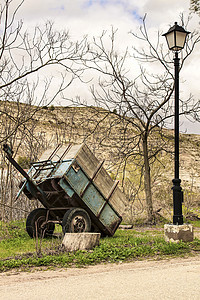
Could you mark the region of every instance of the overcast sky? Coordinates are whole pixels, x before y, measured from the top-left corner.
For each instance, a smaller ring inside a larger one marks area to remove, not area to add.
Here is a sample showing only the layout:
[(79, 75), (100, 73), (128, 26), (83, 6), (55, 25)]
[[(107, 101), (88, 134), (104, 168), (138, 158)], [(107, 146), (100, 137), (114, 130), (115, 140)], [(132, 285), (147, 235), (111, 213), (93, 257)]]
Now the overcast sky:
[[(26, 0), (19, 12), (18, 17), (23, 19), (25, 27), (31, 28), (32, 26), (43, 23), (47, 20), (54, 20), (56, 28), (65, 28), (70, 31), (71, 36), (76, 39), (81, 37), (86, 34), (98, 36), (104, 30), (110, 30), (111, 25), (118, 29), (120, 38), (119, 48), (125, 45), (131, 46), (132, 40), (129, 33), (131, 31), (137, 31), (141, 23), (141, 19), (147, 12), (147, 24), (148, 28), (152, 34), (158, 30), (165, 32), (173, 25), (175, 21), (179, 21), (179, 16), (182, 12), (187, 16), (189, 13), (190, 0)], [(187, 90), (187, 94), (192, 93), (198, 98), (199, 92), (199, 87), (200, 69), (199, 65), (200, 49), (200, 45), (198, 45), (191, 57), (185, 64), (182, 74), (180, 90)], [(189, 30), (199, 27), (200, 17), (193, 15)], [(191, 127), (194, 133), (200, 133), (200, 125), (187, 125), (190, 133)], [(13, 0), (17, 3), (20, 0)]]

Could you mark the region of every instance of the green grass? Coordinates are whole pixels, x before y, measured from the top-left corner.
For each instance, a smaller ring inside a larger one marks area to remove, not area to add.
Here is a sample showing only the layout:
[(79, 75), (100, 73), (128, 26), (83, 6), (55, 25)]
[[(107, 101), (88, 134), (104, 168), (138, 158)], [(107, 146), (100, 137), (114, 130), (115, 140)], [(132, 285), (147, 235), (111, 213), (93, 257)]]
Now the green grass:
[(165, 257), (189, 255), (195, 253), (200, 253), (200, 240), (196, 239), (191, 243), (185, 243), (181, 242), (177, 244), (165, 242), (163, 236), (163, 230), (143, 230), (142, 232), (138, 230), (118, 230), (113, 237), (101, 238), (99, 246), (90, 251), (77, 251), (69, 253), (65, 252), (60, 245), (61, 245), (61, 238), (44, 239), (41, 241), (37, 241), (29, 237), (24, 228), (24, 223), (16, 222), (8, 225), (0, 224), (0, 271), (6, 271), (15, 268), (24, 270), (25, 269), (33, 267), (60, 267), (81, 266), (92, 265), (102, 263), (109, 263), (131, 261), (138, 259), (153, 258), (161, 258)]
[[(54, 248), (57, 244), (55, 243), (60, 244), (60, 240), (53, 238), (49, 239), (45, 239), (36, 241), (35, 239), (31, 239), (28, 235), (25, 229), (25, 221), (18, 222), (14, 221), (16, 222), (11, 222), (7, 224), (4, 224), (0, 223), (0, 259), (4, 259), (9, 257), (18, 256), (22, 254), (24, 254), (38, 252), (41, 247), (40, 246), (42, 245), (43, 252), (46, 248), (50, 249)], [(61, 233), (61, 226), (59, 226), (55, 228), (57, 233)]]
[(195, 227), (200, 228), (200, 220), (195, 220), (197, 221), (189, 221), (188, 223), (193, 225)]

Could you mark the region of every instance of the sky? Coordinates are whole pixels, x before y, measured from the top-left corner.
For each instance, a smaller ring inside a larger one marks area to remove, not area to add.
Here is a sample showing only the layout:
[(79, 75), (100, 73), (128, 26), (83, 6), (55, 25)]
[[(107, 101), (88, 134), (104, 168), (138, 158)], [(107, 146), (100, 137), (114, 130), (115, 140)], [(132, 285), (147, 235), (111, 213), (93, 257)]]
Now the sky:
[[(179, 22), (179, 17), (182, 12), (187, 17), (189, 13), (190, 0), (41, 0), (25, 0), (17, 16), (23, 20), (25, 28), (30, 29), (36, 25), (42, 24), (48, 20), (53, 20), (56, 28), (69, 30), (71, 38), (78, 39), (85, 35), (93, 36), (97, 36), (101, 34), (103, 30), (110, 30), (112, 26), (118, 29), (119, 38), (117, 46), (119, 51), (124, 45), (132, 47), (133, 40), (130, 37), (129, 31), (137, 32), (141, 23), (141, 19), (147, 14), (146, 22), (149, 31), (152, 37), (156, 34), (158, 30), (164, 33), (173, 25), (175, 21)], [(198, 67), (200, 54), (200, 45), (198, 45), (192, 55), (185, 64), (180, 80), (180, 89), (186, 97), (191, 93), (198, 98), (199, 96), (199, 88), (200, 68)], [(200, 133), (200, 125), (184, 123), (181, 130), (189, 132)], [(200, 17), (193, 14), (188, 30), (200, 28)], [(86, 87), (82, 91), (82, 97), (90, 97)], [(16, 3), (19, 3), (19, 0), (12, 0)], [(165, 41), (163, 37), (163, 45)], [(73, 91), (68, 92), (73, 94)]]

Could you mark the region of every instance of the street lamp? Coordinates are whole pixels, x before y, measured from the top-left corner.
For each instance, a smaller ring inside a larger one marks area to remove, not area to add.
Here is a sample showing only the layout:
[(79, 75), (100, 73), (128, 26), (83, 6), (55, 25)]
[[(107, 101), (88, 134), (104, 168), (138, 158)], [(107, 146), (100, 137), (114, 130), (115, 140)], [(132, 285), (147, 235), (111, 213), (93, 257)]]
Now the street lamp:
[(183, 223), (182, 207), (183, 197), (183, 193), (182, 189), (180, 185), (181, 181), (179, 178), (179, 63), (178, 52), (183, 49), (186, 41), (187, 36), (190, 32), (185, 31), (185, 29), (177, 24), (177, 22), (175, 22), (174, 26), (169, 29), (167, 33), (163, 34), (166, 38), (169, 49), (175, 52), (174, 64), (175, 72), (174, 82), (175, 94), (175, 124), (174, 128), (175, 136), (175, 172), (175, 176), (173, 180), (172, 179), (173, 185), (173, 225), (182, 225)]

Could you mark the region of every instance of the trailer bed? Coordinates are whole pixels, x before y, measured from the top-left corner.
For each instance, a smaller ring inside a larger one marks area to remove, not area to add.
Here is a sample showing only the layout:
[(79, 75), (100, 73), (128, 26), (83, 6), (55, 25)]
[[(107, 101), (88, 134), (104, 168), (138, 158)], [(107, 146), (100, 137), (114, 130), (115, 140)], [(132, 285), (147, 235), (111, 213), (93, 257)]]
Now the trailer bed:
[[(88, 211), (93, 223), (102, 231), (109, 235), (113, 235), (117, 228), (121, 222), (126, 200), (124, 195), (117, 185), (118, 182), (113, 181), (103, 166), (103, 162), (99, 162), (98, 160), (85, 144), (79, 145), (62, 146), (52, 154), (52, 150), (48, 150), (44, 152), (39, 161), (41, 162), (49, 161), (50, 156), (53, 168), (38, 167), (36, 171), (37, 176), (33, 176), (34, 180), (42, 185), (42, 183), (56, 178), (59, 185), (71, 199), (74, 199), (82, 207)], [(59, 205), (60, 208), (64, 207), (68, 204), (64, 200)], [(49, 201), (48, 205), (50, 209), (54, 207), (53, 202)]]
[(64, 146), (59, 145), (54, 149), (48, 149), (42, 155), (39, 161), (33, 163), (27, 174), (12, 157), (13, 152), (11, 148), (5, 144), (4, 149), (9, 160), (25, 178), (21, 184), (21, 188), (17, 196), (23, 191), (30, 200), (35, 199), (39, 200), (44, 207), (36, 209), (29, 214), (26, 225), (28, 234), (33, 238), (39, 231), (44, 234), (52, 234), (56, 223), (62, 225), (63, 233), (68, 232), (99, 231), (105, 235), (113, 235), (121, 222), (125, 208), (126, 200), (125, 196), (118, 187), (118, 182), (114, 182), (103, 166), (103, 162), (100, 162), (85, 144)]

